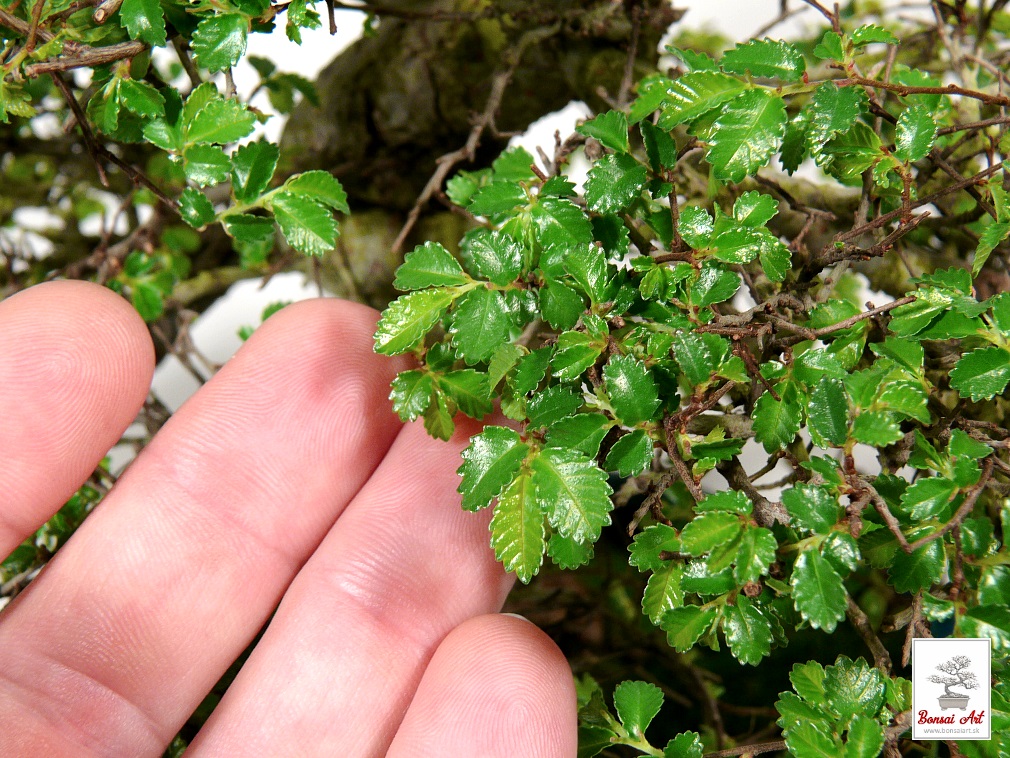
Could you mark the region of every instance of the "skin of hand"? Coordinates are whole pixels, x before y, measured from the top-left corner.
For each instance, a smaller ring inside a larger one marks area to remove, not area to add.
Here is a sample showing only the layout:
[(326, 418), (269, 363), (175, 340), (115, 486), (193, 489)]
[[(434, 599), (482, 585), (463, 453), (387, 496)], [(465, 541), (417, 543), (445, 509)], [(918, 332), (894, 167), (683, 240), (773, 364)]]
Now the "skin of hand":
[[(479, 427), (462, 419), (450, 444), (430, 439), (418, 424), (401, 425), (388, 406), (389, 381), (407, 364), (374, 355), (371, 349), (376, 313), (362, 306), (330, 299), (292, 304), (268, 320), (214, 378), (175, 414), (46, 569), (0, 613), (0, 755), (26, 758), (159, 756), (207, 692), (268, 621), (264, 635), (186, 756), (575, 756), (576, 700), (570, 669), (559, 649), (530, 622), (498, 613), (512, 584), (487, 546), (488, 513), (463, 513), (456, 490), (459, 453)], [(146, 328), (128, 303), (107, 289), (81, 282), (50, 282), (0, 301), (0, 455), (8, 477), (0, 502), (0, 555), (6, 555), (39, 526), (78, 488), (136, 415), (148, 393), (154, 356)]]

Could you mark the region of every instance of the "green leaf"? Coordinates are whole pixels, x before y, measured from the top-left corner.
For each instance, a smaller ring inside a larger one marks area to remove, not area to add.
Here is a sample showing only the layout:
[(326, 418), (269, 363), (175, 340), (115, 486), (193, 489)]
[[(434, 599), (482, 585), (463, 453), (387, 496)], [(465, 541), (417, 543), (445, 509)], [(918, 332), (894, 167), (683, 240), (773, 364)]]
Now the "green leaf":
[(573, 414), (585, 403), (581, 393), (576, 393), (562, 385), (555, 385), (533, 395), (528, 403), (527, 410), (530, 428), (546, 427)]
[(465, 261), (474, 273), (500, 286), (506, 286), (515, 280), (521, 271), (522, 261), (522, 248), (516, 240), (506, 233), (482, 228), (476, 230), (465, 237), (461, 246), (461, 253)]
[(938, 127), (929, 109), (923, 105), (916, 105), (908, 108), (902, 112), (898, 118), (895, 133), (895, 147), (894, 154), (896, 158), (907, 163), (917, 161), (928, 155), (933, 146), (937, 133)]
[(167, 41), (166, 26), (164, 16), (159, 0), (124, 0), (120, 9), (120, 18), (132, 39), (138, 39), (152, 46), (164, 46)]
[(122, 105), (139, 116), (147, 118), (159, 117), (164, 115), (165, 99), (163, 95), (151, 85), (146, 82), (134, 79), (122, 79), (119, 84), (119, 96)]
[(134, 283), (131, 287), (131, 302), (144, 321), (149, 322), (153, 321), (160, 317), (164, 311), (164, 293), (155, 286), (146, 282), (140, 281)]
[(311, 170), (291, 177), (283, 185), (284, 190), (297, 196), (312, 200), (336, 211), (346, 214), (351, 213), (347, 204), (347, 196), (340, 183), (334, 176), (327, 171), (321, 170)]
[(618, 735), (611, 729), (599, 726), (589, 726), (580, 723), (578, 730), (578, 747), (577, 758), (592, 758), (608, 747), (612, 747)]
[(740, 519), (736, 514), (719, 511), (704, 512), (697, 516), (685, 526), (681, 533), (682, 552), (697, 556), (708, 552), (719, 545), (730, 542), (738, 536), (743, 526)]
[(603, 214), (620, 212), (639, 197), (648, 179), (648, 169), (628, 154), (609, 154), (597, 161), (589, 171), (585, 186), (585, 197), (588, 208), (592, 211)]
[(772, 634), (769, 622), (754, 603), (741, 593), (737, 596), (735, 605), (727, 605), (723, 613), (722, 627), (729, 647), (733, 655), (742, 663), (756, 666), (762, 659), (770, 654)]
[(655, 524), (645, 529), (636, 535), (630, 550), (629, 564), (641, 570), (657, 571), (669, 562), (663, 559), (662, 554), (678, 552), (680, 548), (680, 542), (675, 529), (665, 524)]
[[(759, 230), (744, 226), (728, 227), (718, 231), (709, 242), (709, 249), (714, 258), (732, 264), (743, 264), (751, 262), (760, 252), (764, 236)], [(722, 224), (717, 224), (717, 231)]]
[(798, 483), (793, 487), (782, 492), (782, 501), (790, 516), (791, 524), (818, 534), (828, 534), (838, 521), (840, 508), (837, 497), (832, 494), (828, 487), (803, 483)]
[(722, 302), (732, 297), (740, 287), (740, 278), (735, 272), (727, 270), (720, 264), (715, 262), (704, 262), (697, 280), (691, 288), (691, 302), (698, 307), (702, 307)]
[(603, 349), (594, 343), (591, 337), (584, 332), (568, 331), (559, 335), (551, 363), (552, 371), (555, 377), (562, 381), (576, 380), (586, 369), (595, 364)]
[(249, 203), (260, 197), (267, 189), (273, 177), (279, 156), (279, 147), (275, 144), (262, 139), (239, 147), (233, 154), (231, 160), (232, 190), (238, 202)]
[(991, 223), (980, 233), (979, 242), (973, 259), (972, 276), (977, 277), (991, 253), (1000, 243), (1010, 235), (1010, 222), (1003, 221)]
[(890, 582), (898, 592), (913, 593), (927, 589), (940, 580), (947, 563), (943, 548), (943, 541), (939, 539), (930, 542), (909, 554), (896, 550), (889, 571)]
[(545, 347), (533, 351), (518, 360), (511, 381), (512, 386), (518, 395), (524, 395), (536, 388), (546, 374), (551, 354), (551, 347)]
[(228, 178), (231, 165), (231, 161), (221, 148), (208, 145), (199, 145), (188, 148), (184, 155), (184, 168), (187, 178), (194, 183), (201, 187), (217, 184)]
[(965, 432), (959, 429), (955, 429), (951, 431), (951, 436), (948, 445), (948, 455), (958, 457), (967, 457), (973, 459), (981, 459), (986, 457), (992, 453), (992, 448), (985, 444), (972, 438)]
[(879, 722), (867, 716), (861, 714), (856, 716), (850, 724), (845, 747), (845, 758), (875, 758), (880, 755), (884, 742), (883, 730)]
[(525, 148), (515, 147), (501, 153), (491, 164), (495, 179), (517, 182), (533, 179), (535, 175), (530, 167), (534, 162), (534, 158)]
[(393, 409), (403, 421), (413, 421), (424, 413), (431, 401), (433, 381), (430, 373), (417, 370), (412, 370), (399, 373), (393, 380), (390, 398), (393, 403)]
[(689, 561), (685, 568), (681, 583), (683, 590), (701, 595), (722, 595), (738, 588), (731, 568), (725, 567), (714, 571), (709, 564), (711, 557), (709, 559), (695, 560)]
[(397, 289), (402, 291), (415, 290), (436, 286), (449, 286), (466, 284), (470, 279), (463, 271), (458, 261), (438, 242), (429, 241), (419, 245), (405, 256), (403, 264), (397, 269), (393, 285)]
[(655, 685), (640, 681), (624, 681), (617, 685), (614, 694), (614, 704), (619, 718), (624, 726), (632, 736), (642, 737), (651, 722), (659, 712), (664, 700), (663, 691)]
[(822, 164), (821, 151), (825, 144), (838, 134), (848, 132), (856, 121), (867, 109), (868, 98), (861, 87), (840, 87), (832, 82), (826, 82), (817, 87), (809, 110), (810, 116), (806, 134), (807, 148)]
[(869, 665), (861, 658), (853, 661), (843, 655), (837, 658), (834, 665), (826, 667), (824, 684), (828, 703), (838, 716), (842, 727), (847, 728), (855, 716), (860, 715), (875, 719), (883, 705), (886, 691), (883, 673)]
[(833, 31), (827, 31), (822, 37), (820, 41), (813, 49), (813, 55), (818, 58), (832, 60), (840, 62), (844, 61), (844, 53), (842, 45), (842, 37), (837, 33)]
[(621, 111), (611, 110), (579, 125), (576, 129), (577, 132), (586, 136), (597, 139), (603, 145), (617, 152), (626, 153), (630, 151), (627, 116)]
[(651, 168), (656, 172), (660, 172), (664, 168), (671, 169), (676, 165), (678, 158), (678, 149), (675, 141), (669, 133), (655, 126), (649, 121), (641, 121), (640, 128)]
[(605, 384), (614, 412), (624, 425), (632, 426), (650, 419), (659, 407), (658, 389), (651, 374), (644, 364), (630, 356), (613, 356), (603, 370)]
[(393, 355), (405, 352), (416, 346), (443, 315), (448, 307), (461, 294), (457, 288), (439, 288), (415, 292), (402, 296), (393, 301), (383, 313), (378, 323), (375, 338), (375, 351), (382, 354)]
[(470, 369), (463, 369), (449, 372), (437, 378), (438, 386), (455, 404), (461, 411), (472, 418), (479, 419), (491, 413), (493, 408), (490, 397), (490, 390), (487, 374)]
[(709, 71), (701, 71), (686, 74), (670, 84), (663, 98), (662, 111), (658, 125), (665, 130), (672, 130), (676, 125), (692, 121), (743, 92), (747, 87), (746, 83), (739, 79), (722, 73)]
[(337, 237), (337, 224), (330, 211), (318, 203), (288, 192), (279, 192), (270, 196), (270, 207), (285, 238), (292, 247), (303, 254), (320, 256), (334, 249)]
[(762, 269), (771, 282), (782, 282), (790, 270), (792, 254), (790, 249), (778, 239), (765, 234), (762, 238), (762, 244), (759, 251), (759, 258)]
[(881, 150), (882, 146), (879, 136), (865, 123), (858, 121), (853, 123), (848, 131), (838, 134), (822, 147), (823, 159), (819, 161), (820, 165), (841, 181), (855, 184), (860, 181), (863, 172), (875, 166), (884, 156)]
[(955, 483), (943, 477), (920, 478), (907, 488), (901, 496), (902, 508), (916, 521), (921, 521), (942, 515), (948, 505), (958, 493), (958, 488)]
[(704, 608), (690, 605), (668, 611), (662, 618), (660, 626), (667, 634), (669, 644), (678, 652), (687, 652), (710, 628), (718, 613), (715, 607)]
[(813, 660), (803, 664), (794, 664), (789, 676), (791, 682), (796, 692), (807, 701), (815, 705), (823, 705), (827, 702), (824, 684), (825, 672), (821, 664)]
[(494, 180), (478, 189), (470, 201), (467, 209), (476, 216), (494, 217), (508, 212), (521, 205), (529, 204), (529, 199), (524, 188), (514, 181)]
[(751, 513), (753, 507), (751, 501), (744, 492), (737, 490), (725, 490), (707, 496), (695, 505), (695, 510), (699, 513), (717, 511), (747, 515)]
[(815, 722), (801, 722), (790, 729), (786, 739), (786, 745), (791, 755), (801, 758), (837, 758), (841, 753), (837, 739), (824, 733)]
[(708, 244), (714, 229), (714, 221), (711, 215), (703, 208), (692, 205), (688, 205), (680, 210), (680, 232), (683, 238), (688, 244), (697, 249), (704, 248)]
[(814, 441), (820, 447), (839, 447), (843, 445), (848, 436), (848, 402), (842, 381), (836, 378), (824, 376), (820, 379), (812, 392), (807, 410), (808, 426)]
[(214, 210), (208, 198), (201, 192), (193, 188), (185, 188), (179, 198), (180, 216), (191, 226), (198, 229), (205, 226), (214, 220), (215, 216)]
[(446, 397), (441, 392), (433, 391), (432, 400), (425, 412), (423, 418), (425, 430), (434, 438), (448, 441), (451, 437), (455, 430), (453, 415), (449, 407)]
[(571, 328), (575, 326), (585, 309), (585, 303), (582, 298), (575, 290), (560, 282), (549, 279), (544, 287), (539, 288), (539, 303), (543, 317), (553, 328), (562, 330)]
[(588, 563), (593, 557), (593, 545), (589, 543), (581, 543), (556, 533), (551, 535), (547, 548), (547, 553), (558, 567), (568, 570), (572, 570)]
[(244, 138), (253, 131), (256, 121), (254, 114), (237, 100), (232, 99), (212, 99), (196, 112), (191, 119), (184, 122), (184, 140), (187, 145), (204, 144), (224, 144)]
[(778, 543), (771, 531), (762, 527), (749, 527), (744, 530), (736, 556), (734, 570), (734, 577), (740, 586), (753, 582), (757, 582), (761, 577), (768, 574), (770, 565), (775, 559)]
[(754, 175), (760, 167), (767, 165), (771, 157), (781, 146), (787, 120), (785, 106), (781, 97), (762, 89), (752, 89), (741, 94), (726, 105), (712, 126), (707, 159), (713, 168), (714, 176), (721, 181), (740, 182), (747, 176)]
[(546, 547), (543, 511), (535, 498), (531, 478), (528, 473), (521, 473), (500, 495), (490, 524), (491, 534), (491, 544), (497, 559), (501, 561), (506, 571), (514, 572), (521, 582), (527, 584), (538, 573)]
[(802, 422), (802, 411), (797, 393), (792, 383), (779, 390), (781, 400), (776, 400), (769, 392), (765, 392), (756, 402), (752, 416), (755, 439), (762, 444), (768, 453), (772, 454), (785, 447), (793, 441), (798, 433)]
[(500, 291), (477, 287), (469, 292), (461, 301), (457, 307), (449, 330), (454, 344), (467, 363), (472, 364), (490, 359), (498, 347), (506, 341), (511, 325), (511, 321), (504, 295)]
[(674, 353), (681, 370), (688, 381), (693, 386), (707, 384), (711, 379), (711, 375), (716, 367), (710, 351), (702, 338), (697, 333), (685, 331), (680, 333), (674, 338), (673, 347)]
[(795, 564), (790, 582), (793, 588), (792, 596), (797, 610), (815, 628), (820, 628), (827, 632), (833, 632), (838, 621), (845, 617), (846, 604), (846, 594), (841, 578), (829, 562), (814, 549), (808, 549), (801, 552)]
[(589, 296), (593, 303), (600, 303), (605, 301), (609, 282), (607, 265), (604, 253), (597, 247), (590, 245), (580, 245), (565, 252), (563, 260), (564, 269), (569, 273), (585, 294)]
[(653, 440), (643, 430), (639, 429), (620, 438), (611, 449), (607, 456), (605, 465), (608, 471), (617, 471), (619, 476), (624, 477), (635, 476), (648, 468), (653, 461)]
[(992, 398), (997, 395), (1002, 394), (1010, 380), (1010, 352), (998, 347), (988, 347), (975, 350), (962, 356), (950, 374), (950, 385), (962, 395), (970, 397), (972, 401)]
[(253, 244), (272, 243), (275, 230), (273, 219), (247, 214), (237, 214), (233, 213), (225, 216), (221, 219), (226, 232), (238, 242)]
[(576, 450), (589, 458), (595, 458), (599, 450), (600, 445), (610, 428), (611, 423), (604, 415), (597, 413), (581, 413), (560, 420), (549, 426), (546, 432), (545, 441), (548, 447), (568, 448)]
[(538, 202), (531, 207), (530, 216), (537, 229), (537, 239), (544, 248), (552, 244), (572, 245), (581, 244), (588, 244), (593, 241), (592, 226), (586, 214), (576, 205), (566, 198), (548, 196), (539, 198)]
[(726, 72), (765, 78), (773, 78), (793, 82), (801, 80), (805, 70), (805, 63), (802, 53), (794, 46), (784, 41), (765, 38), (737, 44), (735, 48), (726, 52), (720, 60), (720, 65)]
[(880, 448), (893, 444), (904, 437), (898, 423), (890, 413), (877, 411), (864, 411), (853, 420), (851, 435), (854, 440), (858, 442)]
[(852, 43), (855, 47), (859, 47), (873, 43), (898, 44), (900, 43), (899, 39), (890, 31), (874, 24), (868, 24), (856, 28), (849, 36)]
[(458, 490), (462, 496), (462, 507), (470, 512), (485, 508), (510, 484), (514, 481), (529, 450), (529, 446), (522, 442), (518, 434), (510, 429), (498, 426), (488, 426), (479, 434), (471, 438), (471, 443), (462, 453), (463, 462), (457, 472), (462, 478)]
[(602, 527), (610, 523), (610, 515), (613, 505), (610, 499), (611, 489), (607, 483), (605, 474), (590, 460), (572, 450), (549, 448), (542, 451), (532, 462), (533, 480), (537, 499), (543, 510), (547, 513), (550, 524), (563, 536), (572, 538), (579, 542), (596, 541), (599, 537)]
[(741, 225), (752, 228), (764, 227), (778, 212), (778, 202), (772, 195), (760, 193), (756, 191), (750, 190), (739, 196), (733, 205), (733, 218)]
[(235, 13), (224, 13), (208, 17), (200, 21), (192, 35), (191, 45), (197, 64), (213, 73), (231, 68), (246, 52), (249, 23), (245, 16)]
[(928, 398), (920, 383), (906, 381), (895, 381), (887, 384), (874, 404), (926, 424), (930, 424), (930, 413), (928, 409)]
[(664, 751), (663, 758), (703, 758), (703, 753), (704, 749), (700, 739), (700, 735), (696, 732), (685, 732), (678, 735), (668, 743)]

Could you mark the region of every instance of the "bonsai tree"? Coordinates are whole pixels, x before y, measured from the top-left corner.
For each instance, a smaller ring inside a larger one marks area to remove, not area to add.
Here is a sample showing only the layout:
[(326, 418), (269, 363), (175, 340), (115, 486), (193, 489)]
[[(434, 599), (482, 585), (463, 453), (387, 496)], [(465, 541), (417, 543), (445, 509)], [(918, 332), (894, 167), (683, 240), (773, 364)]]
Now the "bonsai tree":
[[(460, 413), (487, 421), (459, 461), (461, 506), (492, 511), (489, 548), (525, 584), (507, 606), (544, 626), (567, 654), (580, 687), (581, 755), (896, 755), (929, 747), (909, 744), (911, 688), (904, 676), (912, 639), (937, 633), (994, 640), (993, 740), (948, 744), (950, 755), (997, 756), (1010, 752), (1008, 554), (1010, 323), (1007, 258), (1010, 218), (1006, 54), (1010, 18), (1002, 2), (934, 2), (925, 17), (897, 17), (875, 2), (782, 2), (780, 18), (753, 39), (735, 42), (693, 29), (667, 2), (363, 2), (368, 34), (324, 70), (317, 88), (264, 59), (252, 60), (274, 110), (292, 113), (282, 144), (246, 140), (268, 114), (251, 107), (230, 76), (251, 35), (282, 25), (293, 40), (322, 21), (310, 4), (125, 2), (9, 4), (0, 9), (5, 54), (0, 106), (4, 144), (2, 295), (55, 275), (91, 279), (123, 293), (150, 324), (158, 349), (195, 361), (186, 325), (237, 280), (300, 267), (331, 288), (385, 309), (374, 338), (377, 352), (416, 359), (391, 386), (391, 403), (402, 418), (448, 440)], [(103, 467), (63, 510), (2, 564), (4, 594), (16, 594), (99, 501), (116, 477)], [(574, 98), (594, 115), (535, 154), (508, 146), (508, 134)], [(15, 237), (22, 209), (43, 205), (56, 220), (30, 235)], [(169, 750), (183, 750), (230, 680), (226, 675)], [(807, 39), (776, 39), (776, 25), (802, 13), (813, 29)], [(141, 414), (144, 444), (168, 416), (153, 399)]]
[(974, 672), (967, 670), (972, 661), (966, 656), (960, 655), (938, 665), (935, 668), (944, 675), (934, 674), (929, 677), (928, 681), (943, 685), (945, 689), (944, 697), (967, 697), (966, 693), (956, 692), (950, 688), (960, 686), (966, 689), (975, 689), (979, 687), (979, 682)]

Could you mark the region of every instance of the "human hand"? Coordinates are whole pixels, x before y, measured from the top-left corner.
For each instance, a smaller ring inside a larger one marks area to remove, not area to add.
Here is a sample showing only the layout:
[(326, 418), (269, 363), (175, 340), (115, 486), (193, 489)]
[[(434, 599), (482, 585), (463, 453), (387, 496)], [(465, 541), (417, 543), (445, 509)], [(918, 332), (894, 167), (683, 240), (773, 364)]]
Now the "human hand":
[[(174, 416), (42, 574), (0, 614), (0, 756), (158, 756), (211, 687), (269, 619), (264, 635), (187, 754), (197, 756), (568, 756), (576, 753), (575, 696), (569, 667), (557, 647), (529, 622), (497, 614), (512, 583), (487, 547), (487, 515), (462, 513), (456, 491), (459, 453), (476, 427), (464, 423), (450, 444), (432, 441), (417, 424), (402, 427), (388, 407), (389, 382), (401, 365), (371, 353), (374, 312), (346, 302), (326, 300), (295, 304), (272, 317), (224, 368)], [(0, 510), (0, 556), (5, 556), (74, 492), (133, 419), (149, 389), (154, 356), (145, 327), (125, 301), (107, 290), (77, 281), (37, 286), (0, 303), (0, 454), (8, 476)]]

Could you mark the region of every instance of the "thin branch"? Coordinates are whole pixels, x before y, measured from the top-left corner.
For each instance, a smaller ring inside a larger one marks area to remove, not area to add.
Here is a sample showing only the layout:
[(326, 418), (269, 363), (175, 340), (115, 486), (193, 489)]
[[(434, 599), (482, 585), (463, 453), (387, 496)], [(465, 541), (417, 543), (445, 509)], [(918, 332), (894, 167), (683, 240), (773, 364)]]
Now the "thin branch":
[(789, 514), (781, 503), (770, 501), (761, 494), (753, 484), (737, 457), (718, 463), (717, 469), (734, 489), (743, 491), (753, 503), (754, 518), (758, 525), (765, 527), (771, 527), (776, 520), (785, 525), (789, 525)]
[(751, 745), (736, 746), (732, 748), (711, 752), (704, 754), (704, 758), (730, 758), (745, 755), (751, 756), (765, 753), (782, 751), (786, 749), (786, 744), (784, 740), (776, 741)]
[(422, 209), (440, 189), (451, 171), (456, 165), (465, 160), (473, 160), (482, 135), (492, 124), (499, 108), (505, 91), (516, 68), (516, 63), (495, 74), (492, 80), (491, 89), (483, 112), (477, 119), (463, 147), (437, 158), (437, 167), (418, 197), (410, 211), (404, 224), (392, 245), (392, 250), (397, 253), (401, 251), (406, 239), (417, 222)]
[(52, 79), (68, 104), (81, 130), (87, 148), (95, 163), (103, 186), (108, 186), (108, 179), (101, 161), (103, 159), (113, 163), (123, 171), (135, 185), (142, 185), (148, 189), (168, 208), (178, 211), (178, 204), (141, 171), (110, 151), (98, 141), (90, 127), (86, 114), (63, 77), (57, 74)]
[(692, 496), (697, 503), (704, 499), (705, 494), (677, 450), (676, 442), (668, 439), (667, 452), (679, 476)]
[(52, 59), (26, 65), (24, 69), (24, 75), (30, 79), (44, 74), (70, 70), (83, 67), (93, 67), (132, 58), (147, 50), (148, 46), (144, 43), (139, 41), (131, 41), (100, 48), (83, 47), (78, 50), (74, 55)]
[(876, 667), (880, 669), (888, 675), (892, 673), (892, 661), (888, 651), (874, 631), (865, 612), (858, 606), (851, 596), (847, 595), (847, 606), (846, 615), (861, 638), (873, 654)]
[(940, 136), (957, 132), (962, 131), (983, 129), (992, 126), (997, 126), (1006, 124), (1010, 124), (1010, 116), (1000, 116), (984, 120), (955, 125), (947, 127), (943, 127), (937, 130), (937, 135)]
[(944, 535), (960, 525), (971, 512), (986, 483), (991, 475), (994, 466), (992, 457), (987, 457), (984, 462), (981, 476), (979, 480), (967, 494), (964, 502), (951, 519), (935, 532), (917, 540), (910, 545), (910, 551), (913, 551)]
[(966, 88), (952, 83), (946, 86), (911, 86), (877, 80), (859, 76), (851, 76), (844, 79), (833, 80), (835, 84), (840, 87), (858, 85), (895, 92), (901, 96), (906, 96), (919, 94), (936, 95), (957, 95), (977, 100), (987, 104), (1002, 106), (1010, 105), (1010, 97), (1003, 95), (994, 95)]
[(37, 34), (43, 8), (45, 4), (45, 0), (37, 0), (32, 10), (30, 27), (25, 45), (25, 50), (29, 52), (33, 51), (35, 47)]
[(619, 107), (623, 108), (629, 103), (631, 90), (634, 82), (634, 65), (637, 57), (639, 40), (641, 29), (641, 22), (642, 8), (636, 4), (631, 11), (632, 24), (631, 35), (625, 65), (617, 97)]
[(112, 15), (118, 10), (123, 3), (123, 0), (102, 0), (93, 13), (92, 18), (95, 23), (101, 25)]

